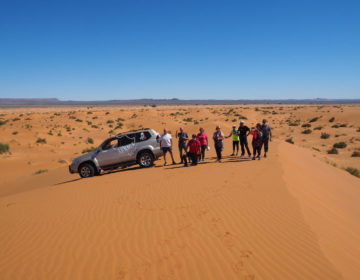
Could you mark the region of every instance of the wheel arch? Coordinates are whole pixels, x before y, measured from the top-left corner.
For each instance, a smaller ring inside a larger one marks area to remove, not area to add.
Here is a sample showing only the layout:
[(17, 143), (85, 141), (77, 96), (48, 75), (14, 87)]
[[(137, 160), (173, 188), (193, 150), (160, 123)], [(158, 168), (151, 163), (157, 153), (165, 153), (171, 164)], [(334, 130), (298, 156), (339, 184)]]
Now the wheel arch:
[(139, 158), (142, 153), (147, 152), (149, 152), (152, 156), (154, 160), (156, 158), (152, 150), (148, 148), (144, 148), (146, 149), (143, 149), (139, 151), (138, 152), (136, 156), (136, 162), (139, 163)]

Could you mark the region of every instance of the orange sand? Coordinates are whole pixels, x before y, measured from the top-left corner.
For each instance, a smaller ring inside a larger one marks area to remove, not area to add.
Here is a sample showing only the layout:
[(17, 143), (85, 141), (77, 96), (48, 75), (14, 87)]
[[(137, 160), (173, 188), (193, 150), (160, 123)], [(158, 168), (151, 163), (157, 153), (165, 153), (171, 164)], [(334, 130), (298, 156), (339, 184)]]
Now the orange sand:
[[(10, 144), (10, 153), (0, 155), (1, 180), (0, 185), (0, 279), (277, 279), (360, 279), (360, 180), (340, 168), (349, 167), (360, 168), (359, 158), (350, 156), (359, 146), (360, 109), (356, 105), (323, 106), (280, 106), (196, 106), (152, 107), (36, 108), (0, 109), (1, 118), (10, 120), (7, 124), (0, 126), (1, 142)], [(235, 118), (238, 123), (238, 116), (228, 113), (231, 108), (237, 113), (247, 117), (247, 124), (251, 125), (265, 117), (273, 128), (274, 140), (270, 145), (269, 158), (258, 161), (231, 157), (231, 139), (225, 140), (224, 163), (214, 163), (214, 148), (208, 153), (206, 162), (196, 167), (184, 168), (180, 165), (163, 167), (160, 159), (153, 168), (141, 169), (134, 167), (115, 171), (105, 175), (84, 180), (68, 173), (67, 166), (72, 158), (80, 154), (84, 148), (98, 145), (116, 125), (117, 118), (123, 118), (123, 127), (115, 132), (142, 127), (151, 127), (159, 131), (166, 125), (173, 133), (181, 124), (190, 133), (194, 133), (202, 125), (210, 136), (215, 125), (219, 123), (227, 135)], [(286, 119), (300, 119), (300, 125), (317, 116), (323, 116), (310, 127), (323, 126), (322, 130), (313, 130), (311, 134), (303, 135), (301, 126), (287, 126)], [(343, 141), (349, 145), (337, 155), (327, 155), (333, 143)], [(320, 134), (325, 131), (331, 134), (330, 139), (320, 139)], [(46, 138), (46, 144), (35, 144), (37, 137)], [(336, 123), (346, 123), (347, 127), (331, 128)], [(293, 137), (294, 145), (284, 142), (289, 137)], [(94, 144), (86, 144), (88, 136), (94, 139)], [(44, 173), (33, 175), (39, 169), (48, 169)], [(74, 118), (69, 118), (69, 111), (75, 111)], [(336, 118), (332, 124), (327, 121), (332, 117)], [(72, 127), (68, 132), (64, 125)], [(53, 135), (46, 134), (52, 129)], [(193, 118), (190, 123), (186, 118)]]

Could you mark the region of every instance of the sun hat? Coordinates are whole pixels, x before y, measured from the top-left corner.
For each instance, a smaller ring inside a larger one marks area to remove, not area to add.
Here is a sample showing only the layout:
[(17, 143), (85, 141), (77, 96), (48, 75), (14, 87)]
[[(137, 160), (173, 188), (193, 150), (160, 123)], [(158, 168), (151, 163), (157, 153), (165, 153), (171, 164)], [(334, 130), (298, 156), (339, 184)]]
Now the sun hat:
[(218, 125), (217, 124), (216, 129), (220, 128), (220, 125)]
[(241, 125), (241, 123), (245, 123), (242, 119), (240, 122)]
[(235, 123), (232, 127), (234, 127), (232, 128), (236, 127)]

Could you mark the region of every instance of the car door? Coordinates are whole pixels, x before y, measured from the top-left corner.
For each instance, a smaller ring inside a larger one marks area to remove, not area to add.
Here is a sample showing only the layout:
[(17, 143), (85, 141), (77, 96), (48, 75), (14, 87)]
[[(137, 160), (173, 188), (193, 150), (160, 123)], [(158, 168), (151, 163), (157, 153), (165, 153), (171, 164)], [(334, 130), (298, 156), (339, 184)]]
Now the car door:
[(119, 140), (118, 148), (119, 154), (119, 162), (125, 162), (129, 161), (136, 160), (136, 144), (135, 135), (133, 134), (128, 134), (120, 137)]
[(102, 167), (113, 165), (117, 163), (118, 162), (119, 154), (118, 146), (119, 142), (119, 139), (115, 137), (108, 139), (102, 146), (101, 149), (97, 155), (96, 154), (96, 158), (101, 168)]

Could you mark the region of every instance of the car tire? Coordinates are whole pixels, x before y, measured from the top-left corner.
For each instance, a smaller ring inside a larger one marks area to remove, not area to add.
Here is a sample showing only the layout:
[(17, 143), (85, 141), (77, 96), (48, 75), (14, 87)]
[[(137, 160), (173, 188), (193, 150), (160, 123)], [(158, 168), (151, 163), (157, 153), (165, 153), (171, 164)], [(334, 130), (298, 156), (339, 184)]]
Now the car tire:
[(81, 165), (80, 164), (79, 171), (80, 177), (85, 178), (93, 177), (96, 174), (95, 171), (94, 167), (90, 164), (89, 163), (85, 163)]
[(146, 167), (144, 168), (151, 167), (153, 165), (154, 159), (153, 155), (149, 152), (143, 152), (139, 155), (138, 162), (141, 167)]

